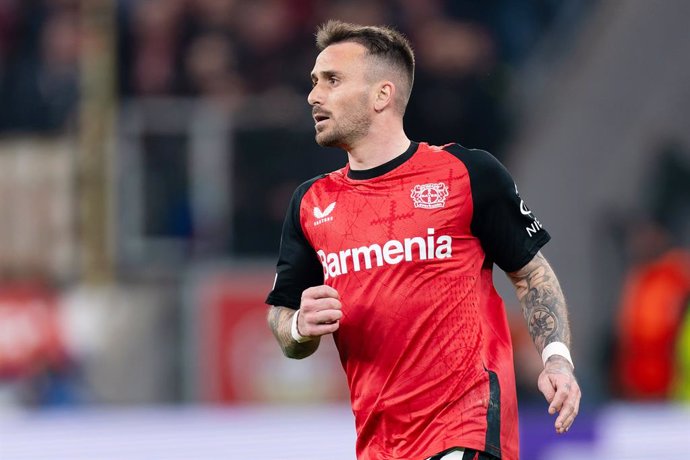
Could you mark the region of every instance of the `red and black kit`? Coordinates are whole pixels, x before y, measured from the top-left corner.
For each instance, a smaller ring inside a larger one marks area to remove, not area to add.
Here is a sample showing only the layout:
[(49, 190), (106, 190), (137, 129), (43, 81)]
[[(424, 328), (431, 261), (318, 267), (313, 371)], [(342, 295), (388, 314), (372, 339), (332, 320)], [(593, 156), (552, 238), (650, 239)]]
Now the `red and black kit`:
[(503, 302), (493, 287), (492, 268), (494, 263), (508, 273), (526, 266), (550, 237), (520, 197), (511, 175), (492, 155), (480, 150), (470, 150), (454, 143), (441, 147), (413, 142), (408, 150), (386, 164), (365, 171), (343, 168), (301, 184), (294, 194), (284, 223), (275, 284), (266, 303), (298, 309), (302, 292), (308, 287), (327, 284), (338, 290), (344, 311), (338, 331), (333, 335), (348, 380), (357, 433), (357, 455), (359, 460), (424, 459), (455, 446), (473, 449), (507, 460), (518, 459), (518, 421), (511, 341)]

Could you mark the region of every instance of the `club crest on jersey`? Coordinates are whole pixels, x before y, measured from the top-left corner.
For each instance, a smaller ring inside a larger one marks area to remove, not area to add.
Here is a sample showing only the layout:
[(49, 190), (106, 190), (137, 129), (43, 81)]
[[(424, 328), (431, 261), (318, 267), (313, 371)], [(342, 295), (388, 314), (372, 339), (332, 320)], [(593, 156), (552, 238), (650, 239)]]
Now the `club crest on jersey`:
[(447, 185), (442, 182), (417, 185), (411, 189), (411, 197), (413, 200), (415, 208), (432, 209), (445, 207), (446, 199), (449, 193)]
[(334, 209), (337, 202), (333, 202), (322, 211), (317, 205), (313, 209), (313, 214), (316, 219), (313, 224), (316, 226), (333, 220), (333, 216), (330, 216)]

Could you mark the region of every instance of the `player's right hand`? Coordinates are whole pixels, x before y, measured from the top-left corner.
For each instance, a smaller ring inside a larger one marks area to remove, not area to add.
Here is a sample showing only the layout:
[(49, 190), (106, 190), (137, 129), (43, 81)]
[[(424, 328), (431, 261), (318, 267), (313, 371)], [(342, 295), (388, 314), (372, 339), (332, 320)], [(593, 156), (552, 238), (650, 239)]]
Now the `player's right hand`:
[(307, 337), (317, 337), (335, 332), (339, 327), (339, 322), (342, 317), (342, 307), (337, 290), (327, 285), (322, 285), (309, 288), (303, 291), (297, 324), (297, 328), (300, 335)]

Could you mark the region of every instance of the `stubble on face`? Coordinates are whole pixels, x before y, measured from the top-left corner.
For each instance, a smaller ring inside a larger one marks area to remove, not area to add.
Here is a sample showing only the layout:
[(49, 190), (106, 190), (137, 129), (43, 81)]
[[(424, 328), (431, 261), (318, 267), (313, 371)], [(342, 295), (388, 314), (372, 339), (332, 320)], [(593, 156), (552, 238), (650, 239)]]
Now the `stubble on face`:
[(317, 130), (315, 137), (316, 142), (321, 146), (326, 147), (335, 147), (347, 149), (353, 145), (359, 140), (367, 136), (371, 127), (372, 121), (367, 109), (368, 105), (368, 98), (367, 94), (363, 93), (356, 98), (353, 98), (352, 102), (347, 104), (338, 114), (333, 114), (336, 118), (330, 118), (328, 126), (321, 130)]

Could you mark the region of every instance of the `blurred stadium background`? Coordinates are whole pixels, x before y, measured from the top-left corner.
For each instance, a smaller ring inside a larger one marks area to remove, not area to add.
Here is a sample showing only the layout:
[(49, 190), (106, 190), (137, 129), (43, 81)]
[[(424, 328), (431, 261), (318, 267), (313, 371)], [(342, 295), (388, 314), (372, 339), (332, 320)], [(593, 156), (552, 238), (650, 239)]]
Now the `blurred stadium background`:
[(690, 459), (690, 94), (690, 2), (683, 0), (497, 0), (490, 2), (463, 0), (0, 0), (0, 459), (354, 459), (354, 432), (343, 375), (330, 341), (310, 360), (295, 362), (284, 359), (265, 325), (263, 299), (270, 288), (284, 210), (295, 185), (320, 172), (342, 166), (345, 155), (316, 147), (306, 99), (314, 56), (313, 30), (328, 17), (369, 24), (393, 24), (408, 34), (417, 50), (418, 74), (405, 126), (413, 139), (488, 149), (506, 163), (554, 240), (544, 249), (560, 277), (571, 307), (574, 353), (585, 402), (572, 432), (557, 440), (535, 383), (541, 363), (528, 337), (512, 293), (502, 273), (495, 274), (513, 319), (521, 408), (522, 459)]

